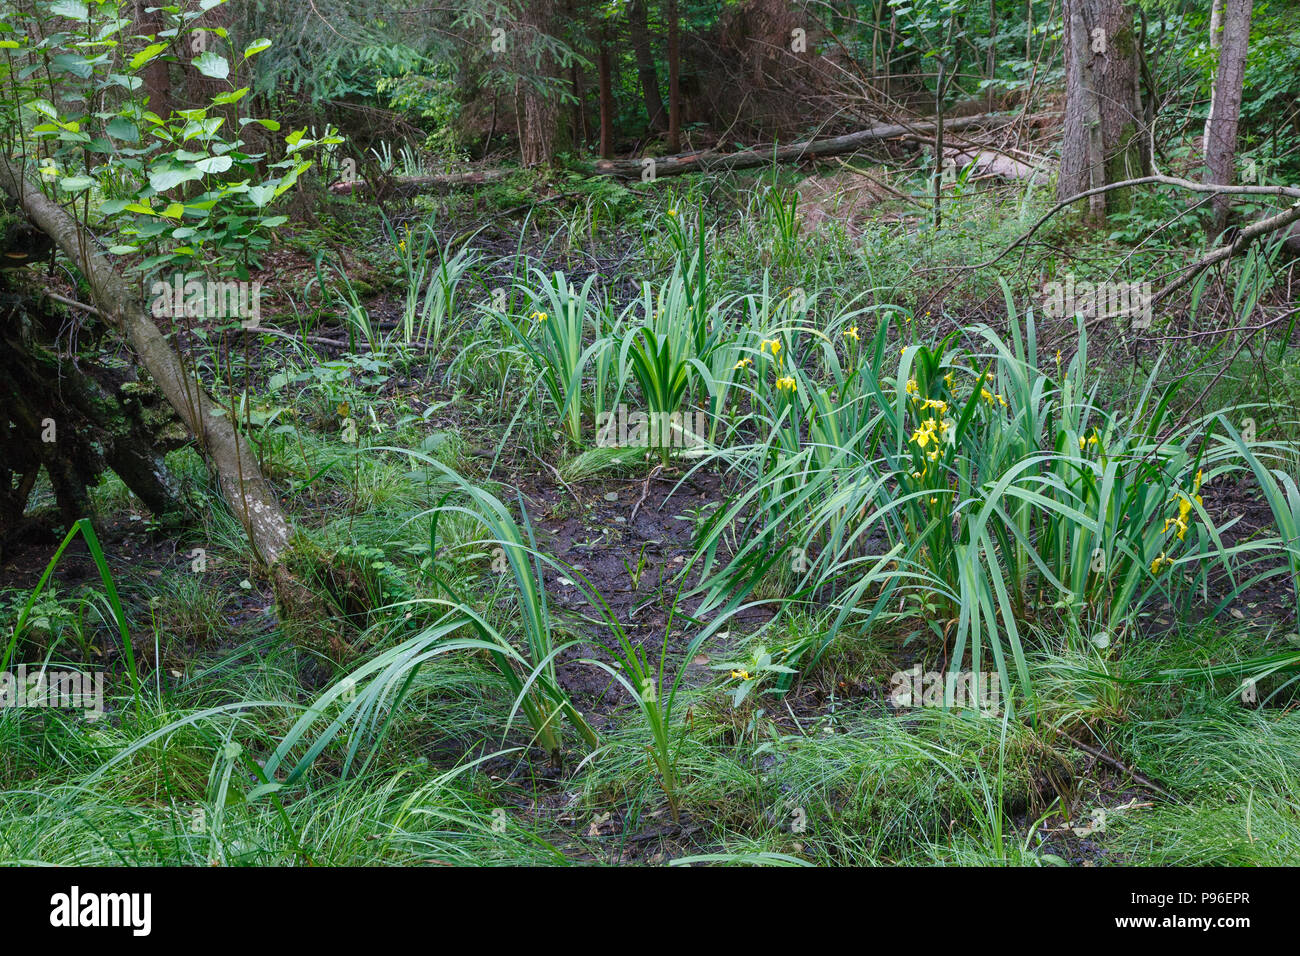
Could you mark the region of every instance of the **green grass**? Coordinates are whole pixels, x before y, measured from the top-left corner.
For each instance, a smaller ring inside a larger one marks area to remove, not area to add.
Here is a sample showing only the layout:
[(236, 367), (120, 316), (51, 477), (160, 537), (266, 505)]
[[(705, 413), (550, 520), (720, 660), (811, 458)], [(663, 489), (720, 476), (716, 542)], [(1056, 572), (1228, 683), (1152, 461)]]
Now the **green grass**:
[[(302, 640), (302, 621), (278, 621), (241, 531), (190, 451), (171, 456), (202, 508), (161, 577), (85, 533), (98, 574), (73, 586), (55, 562), (38, 588), (4, 593), (6, 661), (98, 666), (93, 648), (111, 648), (108, 710), (102, 717), (0, 708), (0, 863), (255, 865), (859, 864), (863, 865), (1286, 864), (1300, 859), (1300, 722), (1296, 715), (1299, 604), (1266, 625), (1248, 626), (1227, 608), (1248, 587), (1297, 574), (1296, 416), (1288, 403), (1289, 351), (1272, 367), (1238, 356), (1220, 377), (1209, 348), (1129, 360), (1075, 335), (1058, 364), (1044, 325), (1018, 304), (1038, 279), (1034, 257), (964, 274), (945, 293), (980, 320), (959, 330), (921, 308), (939, 272), (988, 257), (1040, 211), (1045, 197), (966, 191), (946, 204), (944, 232), (878, 222), (861, 243), (836, 223), (801, 235), (790, 180), (764, 175), (649, 189), (614, 186), (522, 213), (496, 259), (429, 230), (471, 200), (436, 196), (410, 236), (360, 222), (348, 234), (391, 272), (398, 265), (397, 330), (381, 330), (360, 285), (336, 278), (343, 304), (311, 321), (348, 321), (356, 353), (325, 362), (308, 347), (278, 343), (235, 395), (263, 464), (299, 525), (292, 569), (315, 596), (316, 629), (342, 638), (336, 653)], [(612, 477), (651, 489), (658, 482), (714, 481), (714, 501), (688, 516), (698, 547), (678, 565), (646, 565), (657, 541), (637, 541), (612, 577), (570, 567), (555, 542), (600, 537), (590, 517)], [(703, 411), (708, 444), (693, 454), (592, 446), (596, 416), (621, 402), (646, 412)], [(898, 671), (993, 671), (1004, 687), (1001, 710), (896, 706), (887, 699)], [(1241, 542), (1196, 499), (1200, 483), (1256, 482), (1274, 523)], [(613, 612), (615, 592), (645, 571), (640, 595), (668, 620), (646, 628)], [(112, 478), (95, 495), (114, 514), (133, 503)], [(507, 205), (532, 199), (522, 177), (488, 192)], [(584, 256), (618, 254), (619, 275), (595, 275)], [(1100, 240), (1083, 252), (1114, 265), (1124, 250)], [(1107, 823), (1083, 840), (1072, 833), (1099, 811)], [(215, 350), (200, 367), (227, 370), (232, 358)], [(206, 550), (208, 571), (190, 571), (191, 548)]]

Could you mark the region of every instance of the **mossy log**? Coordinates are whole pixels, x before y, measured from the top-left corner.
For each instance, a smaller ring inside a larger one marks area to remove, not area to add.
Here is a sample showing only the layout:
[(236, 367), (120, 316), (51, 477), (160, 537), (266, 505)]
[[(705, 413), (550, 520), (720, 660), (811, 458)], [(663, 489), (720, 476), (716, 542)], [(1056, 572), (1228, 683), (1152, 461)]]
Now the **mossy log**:
[[(183, 426), (153, 385), (125, 362), (114, 367), (97, 354), (71, 354), (59, 347), (60, 333), (70, 325), (55, 309), (42, 304), (40, 291), (10, 271), (0, 273), (0, 542), (20, 524), (40, 470), (47, 472), (65, 522), (93, 515), (89, 492), (106, 469), (112, 469), (158, 518), (167, 524), (185, 516), (187, 508), (178, 483), (166, 467), (164, 455), (189, 441)], [(88, 340), (95, 330), (84, 325), (77, 330)]]
[(197, 381), (182, 358), (146, 310), (140, 287), (127, 281), (107, 256), (100, 252), (94, 236), (66, 210), (46, 196), (30, 178), (21, 162), (0, 157), (0, 186), (38, 229), (51, 239), (85, 277), (101, 315), (127, 340), (140, 362), (192, 435), (216, 474), (223, 495), (244, 528), (259, 562), (273, 569), (289, 546), (292, 529), (280, 503), (261, 473), (255, 454), (232, 420)]

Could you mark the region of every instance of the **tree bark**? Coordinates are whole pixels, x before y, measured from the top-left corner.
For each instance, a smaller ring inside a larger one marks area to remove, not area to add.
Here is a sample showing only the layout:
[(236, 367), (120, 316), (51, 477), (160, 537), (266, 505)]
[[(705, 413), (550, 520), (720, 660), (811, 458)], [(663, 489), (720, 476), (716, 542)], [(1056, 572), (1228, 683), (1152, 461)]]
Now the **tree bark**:
[(22, 167), (0, 156), (0, 184), (39, 229), (46, 233), (81, 270), (92, 290), (96, 304), (108, 321), (129, 340), (141, 363), (195, 438), (216, 472), (221, 491), (246, 532), (259, 562), (273, 569), (287, 550), (292, 529), (276, 498), (261, 474), (256, 458), (228, 414), (206, 392), (187, 369), (182, 358), (156, 326), (137, 293), (96, 248), (96, 240), (60, 206), (45, 196), (26, 176)]
[[(549, 164), (560, 150), (562, 118), (559, 100), (552, 89), (542, 88), (521, 80), (518, 88), (521, 162), (527, 167)], [(525, 22), (536, 34), (549, 35), (555, 19), (556, 5), (554, 0), (530, 0), (523, 7)], [(557, 79), (560, 75), (559, 67), (545, 51), (534, 67), (540, 80), (549, 81)]]
[[(19, 523), (39, 468), (44, 466), (54, 488), (57, 503), (67, 525), (86, 517), (94, 519), (89, 492), (106, 469), (112, 469), (162, 524), (185, 518), (190, 512), (177, 481), (166, 466), (165, 453), (186, 444), (185, 432), (157, 391), (125, 371), (111, 371), (91, 361), (80, 367), (82, 355), (64, 356), (54, 343), (66, 320), (43, 305), (38, 287), (0, 278), (4, 307), (0, 315), (0, 488), (0, 540)], [(82, 336), (94, 336), (94, 324), (82, 327)]]
[[(169, 116), (172, 106), (172, 97), (168, 63), (164, 57), (156, 57), (143, 68), (142, 75), (145, 93), (148, 99), (148, 109), (165, 119)], [(164, 25), (160, 12), (145, 0), (135, 0), (134, 6), (135, 30), (139, 34), (155, 37), (162, 31)]]
[[(1143, 176), (1150, 171), (1150, 159), (1138, 84), (1139, 60), (1133, 12), (1124, 0), (1065, 0), (1065, 46), (1066, 109), (1057, 196), (1063, 198), (1105, 185)], [(1090, 196), (1089, 213), (1095, 220), (1128, 207), (1130, 196), (1125, 189)]]
[(667, 140), (668, 151), (674, 153), (680, 150), (681, 105), (680, 88), (680, 71), (679, 14), (677, 0), (666, 0), (665, 16), (667, 21), (667, 52), (669, 76), (669, 114)]
[[(774, 163), (797, 162), (853, 152), (872, 142), (934, 131), (937, 124), (928, 121), (905, 124), (881, 124), (853, 133), (781, 147), (728, 153), (711, 150), (698, 151), (657, 158), (655, 162), (655, 178), (695, 172), (751, 168)], [(1018, 118), (977, 115), (944, 120), (945, 129), (951, 132), (973, 127), (995, 128), (1021, 122), (1033, 124), (1042, 120), (1042, 116), (1034, 115)], [(642, 173), (642, 160), (597, 161), (594, 168), (595, 174), (625, 179), (639, 179)]]
[(1203, 157), (1208, 159), (1210, 131), (1215, 111), (1215, 97), (1217, 85), (1217, 55), (1221, 45), (1223, 20), (1223, 13), (1225, 0), (1213, 0), (1209, 28), (1209, 48), (1215, 57), (1215, 70), (1211, 77), (1210, 101), (1202, 142)]
[(664, 130), (666, 117), (658, 85), (657, 75), (650, 38), (646, 0), (632, 0), (629, 10), (629, 24), (631, 39), (650, 127), (658, 131)]
[[(1211, 105), (1211, 117), (1207, 120), (1205, 144), (1206, 174), (1204, 182), (1219, 185), (1232, 185), (1234, 176), (1238, 127), (1252, 12), (1252, 0), (1226, 0), (1223, 12), (1223, 28)], [(1226, 227), (1230, 204), (1227, 195), (1217, 195), (1213, 201), (1212, 235), (1218, 235)]]
[(612, 88), (612, 69), (611, 56), (606, 44), (603, 40), (598, 56), (600, 123), (600, 156), (606, 160), (613, 157), (613, 136), (614, 106)]

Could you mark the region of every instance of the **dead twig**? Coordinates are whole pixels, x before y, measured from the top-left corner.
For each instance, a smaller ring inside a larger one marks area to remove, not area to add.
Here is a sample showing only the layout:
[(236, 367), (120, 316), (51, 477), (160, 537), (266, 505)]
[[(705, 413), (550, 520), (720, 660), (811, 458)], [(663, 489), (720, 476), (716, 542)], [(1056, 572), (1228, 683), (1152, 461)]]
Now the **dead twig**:
[(1116, 769), (1126, 774), (1137, 783), (1162, 795), (1171, 800), (1177, 799), (1173, 794), (1152, 780), (1120, 761), (1103, 750), (1083, 742), (1068, 733), (1063, 733), (1064, 737), (1080, 749)]
[(650, 485), (658, 473), (662, 471), (664, 466), (661, 464), (657, 464), (648, 475), (643, 486), (643, 491), (641, 496), (632, 509), (629, 519), (629, 523), (634, 520), (638, 510), (648, 497)]

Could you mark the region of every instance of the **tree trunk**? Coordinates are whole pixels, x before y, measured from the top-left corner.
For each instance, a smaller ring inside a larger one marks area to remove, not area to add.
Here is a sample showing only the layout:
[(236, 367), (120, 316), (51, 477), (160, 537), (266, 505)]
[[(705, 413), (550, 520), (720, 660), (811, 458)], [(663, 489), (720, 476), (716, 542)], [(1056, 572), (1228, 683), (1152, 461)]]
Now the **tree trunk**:
[(666, 116), (659, 90), (656, 69), (650, 40), (646, 0), (632, 0), (629, 10), (629, 27), (637, 65), (639, 81), (642, 89), (650, 128), (659, 131), (665, 130)]
[(576, 62), (570, 67), (570, 80), (575, 99), (570, 114), (570, 131), (573, 141), (585, 147), (589, 140), (589, 133), (588, 114), (585, 104), (585, 85), (581, 69)]
[[(1145, 130), (1138, 82), (1139, 70), (1138, 42), (1132, 10), (1123, 0), (1066, 0), (1064, 46), (1066, 90), (1066, 106), (1058, 194), (1061, 199), (1105, 185), (1147, 175), (1150, 167), (1148, 140)], [(1118, 190), (1090, 197), (1089, 211), (1094, 220), (1127, 207), (1130, 201), (1128, 190)]]
[[(143, 68), (142, 75), (145, 93), (148, 99), (148, 109), (164, 119), (168, 117), (172, 107), (172, 97), (168, 62), (162, 57), (156, 57)], [(155, 37), (162, 31), (164, 24), (158, 9), (152, 6), (145, 0), (135, 0), (134, 7), (135, 31), (139, 34)]]
[[(561, 150), (562, 130), (560, 103), (552, 85), (542, 88), (521, 80), (518, 88), (519, 130), (522, 164), (527, 167), (549, 164)], [(554, 0), (531, 0), (523, 6), (525, 23), (533, 29), (529, 33), (550, 34), (555, 17), (556, 5)], [(539, 80), (552, 81), (560, 76), (559, 66), (548, 54), (544, 54), (535, 66)]]
[[(1211, 106), (1211, 118), (1207, 120), (1205, 145), (1206, 171), (1205, 183), (1230, 186), (1234, 180), (1237, 135), (1252, 12), (1252, 0), (1226, 0), (1223, 13), (1223, 28)], [(1213, 200), (1212, 236), (1221, 233), (1227, 224), (1230, 201), (1228, 197), (1220, 195)]]
[(1033, 0), (1026, 0), (1026, 15), (1027, 31), (1026, 36), (1025, 59), (1026, 63), (1033, 63), (1034, 59), (1032, 53), (1032, 41), (1034, 33)]
[(143, 366), (198, 442), (216, 472), (223, 495), (245, 529), (257, 557), (267, 568), (275, 568), (288, 547), (291, 527), (276, 498), (260, 472), (256, 458), (236, 428), (228, 411), (217, 405), (190, 373), (182, 358), (156, 326), (136, 291), (117, 273), (107, 259), (96, 250), (96, 240), (60, 206), (45, 196), (25, 175), (23, 168), (0, 156), (0, 184), (39, 229), (49, 236), (82, 272), (90, 286), (97, 305), (108, 321), (128, 339)]
[(989, 46), (987, 51), (986, 68), (986, 77), (989, 84), (987, 91), (986, 107), (989, 111), (993, 110), (995, 102), (995, 89), (994, 82), (996, 71), (997, 9), (997, 0), (990, 0), (989, 7), (990, 26), (989, 31)]
[(1211, 126), (1215, 112), (1215, 99), (1217, 84), (1217, 74), (1218, 52), (1221, 46), (1224, 4), (1226, 0), (1213, 0), (1209, 28), (1209, 48), (1214, 57), (1215, 69), (1211, 76), (1210, 100), (1205, 127), (1203, 134), (1203, 158), (1208, 159), (1210, 134)]
[[(574, 100), (570, 111), (569, 130), (572, 142), (585, 148), (589, 143), (589, 123), (583, 71), (578, 59), (574, 57), (569, 66), (569, 80)], [(567, 22), (572, 23), (576, 21), (576, 13), (573, 0), (565, 0), (564, 16)]]
[[(656, 158), (655, 175), (659, 178), (689, 173), (761, 167), (777, 163), (809, 161), (853, 152), (875, 142), (933, 132), (937, 126), (934, 122), (919, 121), (906, 124), (881, 124), (857, 132), (773, 148), (746, 150), (732, 153), (704, 150)], [(1048, 121), (1048, 116), (1032, 114), (1024, 117), (994, 117), (983, 115), (946, 119), (943, 124), (947, 131), (954, 132), (974, 127), (997, 128), (1020, 122), (1035, 125)], [(594, 174), (629, 180), (639, 179), (642, 173), (641, 160), (601, 160), (594, 165)]]
[(935, 150), (933, 174), (933, 199), (934, 227), (936, 232), (942, 227), (942, 214), (941, 210), (944, 151), (944, 141), (943, 102), (945, 73), (943, 59), (936, 58), (937, 70), (935, 104)]
[(667, 22), (667, 50), (669, 77), (669, 116), (667, 142), (667, 148), (671, 154), (680, 151), (681, 106), (680, 85), (679, 15), (677, 0), (667, 0), (665, 14)]
[[(106, 468), (114, 471), (161, 523), (185, 518), (189, 510), (165, 461), (165, 453), (187, 443), (186, 433), (158, 392), (128, 372), (103, 368), (81, 353), (66, 357), (54, 344), (67, 319), (42, 306), (39, 289), (0, 277), (4, 310), (0, 314), (0, 465), (0, 540), (20, 522), (39, 468), (44, 467), (51, 480), (59, 508), (68, 526), (80, 518), (93, 517), (89, 492)], [(94, 335), (95, 323), (82, 326), (82, 337)]]
[(600, 156), (605, 159), (611, 159), (613, 155), (613, 134), (614, 106), (612, 88), (612, 69), (611, 56), (607, 46), (603, 40), (598, 56), (600, 122)]

